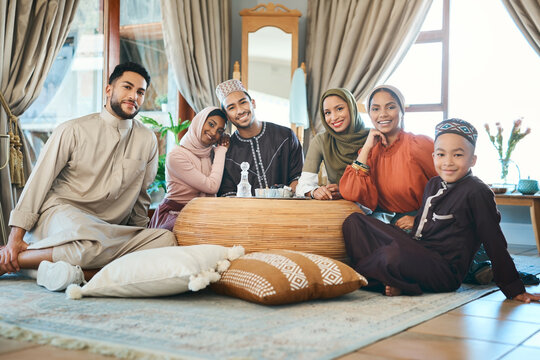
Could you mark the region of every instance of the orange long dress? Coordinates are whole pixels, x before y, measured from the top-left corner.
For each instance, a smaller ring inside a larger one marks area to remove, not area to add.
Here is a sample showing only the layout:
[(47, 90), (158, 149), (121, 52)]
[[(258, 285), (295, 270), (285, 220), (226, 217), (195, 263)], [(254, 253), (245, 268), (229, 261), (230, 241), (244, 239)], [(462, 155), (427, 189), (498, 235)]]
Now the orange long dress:
[(368, 157), (367, 163), (370, 167), (370, 174), (355, 170), (349, 164), (340, 180), (339, 188), (343, 198), (357, 202), (373, 210), (379, 207), (389, 212), (403, 213), (418, 210), (421, 205), (424, 188), (430, 178), (437, 175), (434, 167), (432, 155), (434, 148), (434, 143), (432, 139), (426, 136), (413, 134), (401, 131), (392, 145), (385, 147), (379, 142), (373, 148)]

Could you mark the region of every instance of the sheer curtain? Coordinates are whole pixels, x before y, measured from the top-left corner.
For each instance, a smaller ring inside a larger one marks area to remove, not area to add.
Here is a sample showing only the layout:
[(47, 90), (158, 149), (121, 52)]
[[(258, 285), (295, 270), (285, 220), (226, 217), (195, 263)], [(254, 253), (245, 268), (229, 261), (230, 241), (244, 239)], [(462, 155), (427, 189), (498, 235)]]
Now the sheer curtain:
[(433, 0), (384, 1), (340, 0), (309, 0), (308, 5), (308, 33), (306, 56), (308, 82), (308, 102), (309, 114), (316, 131), (323, 131), (318, 112), (320, 95), (329, 88), (344, 87), (350, 90), (357, 99), (362, 99), (380, 79), (399, 63), (415, 40)]
[(540, 56), (540, 0), (502, 0), (504, 5), (514, 20), (516, 24), (527, 40)]
[(229, 0), (161, 0), (165, 46), (168, 60), (174, 70), (177, 87), (190, 106), (197, 112), (210, 105), (217, 105), (218, 101), (215, 95), (215, 87), (221, 82), (229, 78), (230, 28), (230, 5)]
[[(11, 111), (16, 116), (21, 115), (38, 96), (48, 73), (59, 51), (63, 45), (74, 17), (79, 0), (2, 0), (0, 6), (0, 90), (4, 95)], [(8, 166), (0, 171), (0, 215), (3, 219), (4, 226), (0, 230), (3, 244), (7, 242), (7, 226), (9, 215), (17, 201), (21, 189), (11, 184), (11, 176)], [(9, 120), (7, 114), (0, 109), (0, 133), (5, 135), (9, 130)], [(32, 167), (28, 156), (24, 156), (24, 169), (27, 176)], [(23, 143), (22, 150), (24, 155), (27, 147), (21, 132), (18, 133)], [(5, 158), (3, 153), (0, 158)]]

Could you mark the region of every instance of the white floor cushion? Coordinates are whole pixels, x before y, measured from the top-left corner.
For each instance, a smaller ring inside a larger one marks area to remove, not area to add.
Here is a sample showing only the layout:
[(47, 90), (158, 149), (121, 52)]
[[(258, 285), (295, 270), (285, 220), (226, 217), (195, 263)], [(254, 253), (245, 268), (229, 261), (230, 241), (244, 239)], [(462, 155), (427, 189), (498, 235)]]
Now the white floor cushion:
[(209, 283), (219, 280), (221, 272), (225, 271), (230, 264), (228, 260), (234, 260), (244, 254), (244, 249), (240, 247), (229, 248), (217, 245), (194, 245), (192, 246), (175, 246), (137, 251), (118, 258), (104, 267), (84, 286), (70, 285), (66, 290), (66, 296), (71, 299), (79, 299), (84, 296), (127, 297), (141, 297), (164, 296), (178, 294), (189, 290), (196, 291), (206, 287)]

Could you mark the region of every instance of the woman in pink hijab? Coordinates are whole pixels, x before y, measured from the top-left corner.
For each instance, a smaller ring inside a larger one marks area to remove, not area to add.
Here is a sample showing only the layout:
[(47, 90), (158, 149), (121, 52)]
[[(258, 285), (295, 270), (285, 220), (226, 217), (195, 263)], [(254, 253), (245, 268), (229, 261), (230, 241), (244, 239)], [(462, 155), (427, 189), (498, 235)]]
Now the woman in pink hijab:
[(220, 186), (224, 167), (225, 157), (229, 144), (229, 136), (224, 133), (226, 122), (226, 115), (217, 107), (207, 107), (201, 111), (194, 117), (188, 130), (180, 142), (180, 146), (176, 146), (166, 157), (166, 170), (167, 192), (166, 197), (160, 204), (153, 216), (148, 227), (153, 228), (164, 228), (172, 231), (179, 212), (190, 200), (196, 197), (202, 197), (215, 196)]

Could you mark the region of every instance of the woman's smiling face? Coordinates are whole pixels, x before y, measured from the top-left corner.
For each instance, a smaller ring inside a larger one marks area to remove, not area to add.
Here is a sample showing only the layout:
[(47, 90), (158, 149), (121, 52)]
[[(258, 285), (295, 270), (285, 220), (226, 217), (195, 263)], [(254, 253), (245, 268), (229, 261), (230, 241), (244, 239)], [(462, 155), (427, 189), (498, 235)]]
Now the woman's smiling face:
[(381, 90), (374, 94), (372, 98), (369, 110), (369, 114), (374, 127), (382, 133), (386, 135), (392, 135), (396, 133), (401, 129), (400, 125), (401, 119), (403, 115), (398, 101), (387, 91)]
[(203, 126), (201, 134), (201, 141), (204, 145), (209, 146), (216, 144), (221, 138), (222, 133), (223, 134), (226, 122), (222, 117), (218, 115), (209, 116)]
[(323, 111), (325, 120), (328, 125), (337, 133), (341, 133), (346, 131), (349, 127), (351, 123), (351, 119), (350, 115), (349, 108), (345, 100), (340, 97), (335, 95), (332, 95), (325, 98), (323, 102)]

